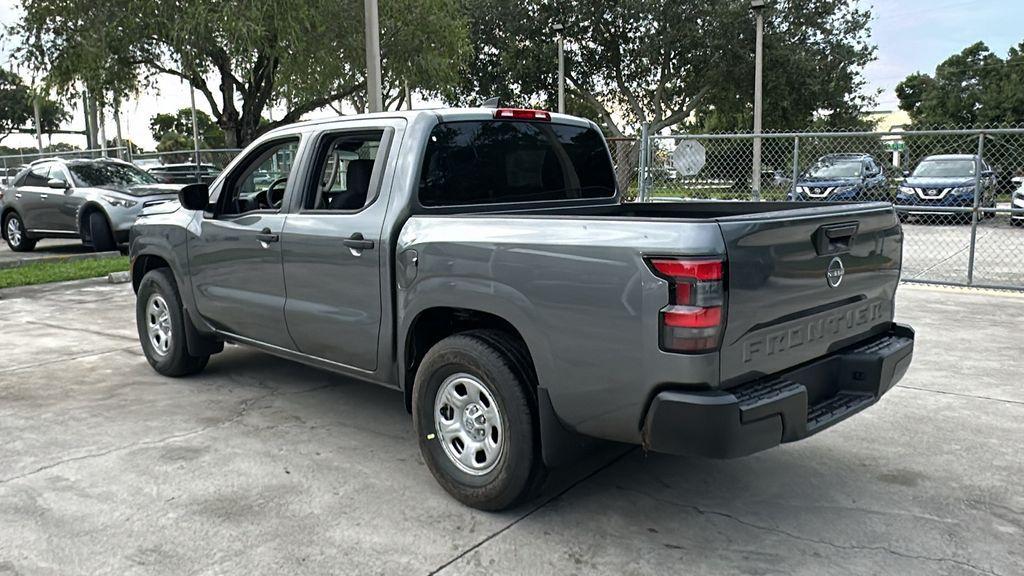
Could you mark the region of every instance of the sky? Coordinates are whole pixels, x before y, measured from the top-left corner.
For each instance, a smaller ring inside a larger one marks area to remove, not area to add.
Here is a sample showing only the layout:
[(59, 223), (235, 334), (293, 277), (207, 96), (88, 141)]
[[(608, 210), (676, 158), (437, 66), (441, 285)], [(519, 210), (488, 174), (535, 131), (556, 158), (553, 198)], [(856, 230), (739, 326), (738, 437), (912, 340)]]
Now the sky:
[[(894, 91), (896, 85), (909, 74), (916, 72), (932, 73), (936, 65), (951, 55), (978, 41), (983, 41), (997, 54), (1004, 56), (1009, 48), (1024, 41), (1024, 0), (850, 0), (863, 7), (871, 7), (873, 13), (871, 41), (877, 46), (877, 60), (864, 69), (869, 91), (882, 90), (876, 108), (880, 110), (894, 110), (898, 107)], [(157, 113), (170, 111), (189, 106), (189, 88), (172, 77), (163, 77), (155, 88), (124, 104), (122, 108), (122, 133), (149, 151), (156, 146), (148, 130), (148, 119)], [(19, 3), (15, 0), (0, 0), (0, 27), (17, 23)], [(27, 135), (13, 135), (2, 142), (8, 146), (32, 146), (35, 138)], [(0, 31), (0, 64), (7, 68), (11, 45)], [(84, 147), (84, 136), (54, 136), (54, 141), (63, 141)], [(72, 128), (83, 129), (84, 119), (79, 106), (74, 113)], [(334, 114), (329, 109), (309, 114), (307, 118), (328, 116)], [(109, 139), (113, 139), (114, 129), (112, 119), (108, 119), (106, 130)], [(209, 113), (209, 107), (198, 97), (197, 106)], [(766, 74), (770, 74), (770, 58), (765, 65)]]

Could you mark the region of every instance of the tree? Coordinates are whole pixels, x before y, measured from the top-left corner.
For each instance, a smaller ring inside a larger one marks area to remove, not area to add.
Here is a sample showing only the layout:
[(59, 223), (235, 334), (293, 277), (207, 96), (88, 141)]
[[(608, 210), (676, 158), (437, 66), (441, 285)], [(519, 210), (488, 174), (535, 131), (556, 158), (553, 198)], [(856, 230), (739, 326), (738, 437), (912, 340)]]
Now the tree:
[[(11, 71), (0, 69), (0, 142), (15, 131), (35, 131), (34, 121), (33, 90), (25, 84), (19, 75)], [(40, 101), (40, 116), (41, 132), (48, 135), (60, 129), (61, 125), (69, 120), (71, 114), (61, 103), (39, 95)]]
[[(154, 115), (150, 120), (149, 125), (153, 139), (158, 142), (163, 142), (164, 135), (172, 132), (179, 136), (184, 136), (186, 140), (185, 149), (193, 149), (192, 136), (193, 132), (191, 108), (182, 108), (173, 114), (161, 113)], [(223, 148), (225, 144), (224, 132), (207, 113), (197, 109), (196, 118), (201, 148)]]
[[(478, 102), (493, 95), (509, 103), (554, 107), (556, 81), (554, 24), (564, 25), (570, 112), (589, 115), (615, 136), (636, 132), (644, 122), (654, 131), (683, 123), (705, 130), (747, 130), (752, 123), (754, 24), (747, 0), (622, 0), (614, 3), (600, 0), (527, 0), (515, 4), (497, 0), (463, 0), (465, 14), (470, 15), (470, 41), (478, 57), (465, 64), (459, 83), (440, 94), (451, 103)], [(866, 41), (870, 14), (843, 0), (778, 0), (765, 11), (765, 126), (778, 129), (807, 127), (815, 119), (835, 126), (855, 123), (861, 111), (873, 102), (871, 94), (863, 94), (862, 67), (874, 58), (874, 48)]]
[[(244, 2), (225, 0), (189, 0), (140, 2), (136, 0), (22, 0), (24, 14), (18, 28), (20, 36), (19, 58), (47, 74), (48, 82), (69, 92), (84, 87), (104, 103), (145, 88), (154, 74), (169, 74), (192, 85), (209, 106), (229, 148), (245, 145), (263, 130), (298, 120), (302, 115), (341, 101), (365, 101), (363, 19), (362, 0), (252, 0)], [(385, 85), (393, 89), (408, 82), (416, 89), (435, 90), (453, 78), (465, 53), (465, 31), (454, 0), (388, 0), (382, 8), (382, 45)], [(264, 111), (281, 104), (287, 111), (273, 122), (260, 124)]]
[(0, 68), (0, 141), (2, 141), (13, 132), (27, 123), (33, 114), (30, 89), (25, 85), (17, 74)]
[(915, 124), (922, 126), (979, 126), (1012, 125), (1024, 123), (1024, 93), (1019, 89), (1024, 81), (1024, 42), (1010, 49), (1005, 60), (993, 52), (982, 42), (977, 42), (945, 60), (937, 66), (933, 75), (916, 73), (909, 76), (897, 86), (896, 93), (902, 110), (908, 112)]

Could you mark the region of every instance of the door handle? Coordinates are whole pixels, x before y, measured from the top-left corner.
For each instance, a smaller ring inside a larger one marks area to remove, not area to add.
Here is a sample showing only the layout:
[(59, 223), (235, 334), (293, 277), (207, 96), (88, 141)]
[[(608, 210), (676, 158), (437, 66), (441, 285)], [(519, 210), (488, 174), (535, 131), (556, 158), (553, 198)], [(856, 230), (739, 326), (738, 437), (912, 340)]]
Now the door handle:
[(362, 234), (357, 232), (352, 234), (350, 237), (343, 240), (344, 245), (354, 250), (362, 250), (373, 249), (375, 244), (373, 240), (365, 239)]
[(270, 228), (265, 228), (257, 235), (257, 239), (267, 248), (267, 244), (277, 242), (279, 241), (279, 234), (273, 233)]
[(859, 222), (849, 222), (822, 226), (817, 229), (813, 236), (813, 241), (817, 254), (824, 255), (848, 252), (853, 239), (857, 232), (859, 227)]
[(48, 197), (48, 195), (46, 194), (40, 194), (40, 199), (42, 200), (46, 200)]
[(22, 194), (20, 193), (15, 193), (15, 198), (22, 198)]

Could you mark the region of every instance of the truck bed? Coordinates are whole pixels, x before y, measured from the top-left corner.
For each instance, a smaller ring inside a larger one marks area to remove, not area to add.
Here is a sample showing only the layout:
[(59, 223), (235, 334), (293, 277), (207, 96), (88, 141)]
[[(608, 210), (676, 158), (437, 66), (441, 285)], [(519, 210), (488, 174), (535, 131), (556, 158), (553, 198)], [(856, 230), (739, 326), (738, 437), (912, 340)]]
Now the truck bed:
[[(398, 311), (430, 305), (423, 284), (433, 282), (459, 294), (466, 306), (488, 306), (501, 318), (517, 319), (537, 364), (539, 383), (549, 395), (558, 417), (570, 427), (589, 435), (637, 442), (646, 401), (660, 390), (726, 390), (789, 370), (882, 333), (890, 328), (902, 253), (902, 233), (891, 204), (700, 202), (673, 204), (623, 204), (483, 213), (412, 216), (399, 236), (398, 253), (414, 249), (418, 256), (417, 288), (397, 291)], [(710, 257), (724, 262), (724, 328), (717, 353), (681, 354), (659, 349), (658, 316), (667, 304), (667, 283), (650, 271), (650, 257)], [(831, 286), (825, 275), (837, 258), (844, 272), (837, 286)]]

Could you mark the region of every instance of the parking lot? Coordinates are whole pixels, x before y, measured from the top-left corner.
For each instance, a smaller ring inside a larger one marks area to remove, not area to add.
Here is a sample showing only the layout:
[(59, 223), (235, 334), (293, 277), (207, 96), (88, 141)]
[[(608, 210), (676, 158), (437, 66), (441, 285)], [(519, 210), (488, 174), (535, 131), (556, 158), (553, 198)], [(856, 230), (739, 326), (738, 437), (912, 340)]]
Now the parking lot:
[(916, 358), (908, 376), (876, 406), (820, 436), (741, 460), (716, 461), (645, 454), (637, 449), (609, 445), (576, 466), (556, 472), (544, 493), (529, 505), (499, 515), (459, 506), (434, 482), (419, 456), (409, 418), (397, 393), (235, 347), (214, 358), (201, 377), (173, 380), (157, 376), (148, 366), (136, 342), (131, 287), (92, 281), (0, 292), (0, 334), (4, 334), (0, 365), (0, 574), (459, 574), (463, 573), (658, 574), (1020, 574), (1024, 559), (1024, 400), (1018, 322), (991, 322), (992, 317), (1024, 319), (1023, 296), (910, 286), (900, 287), (898, 316), (918, 329)]
[[(971, 237), (971, 225), (948, 223), (932, 217), (932, 223), (910, 222), (904, 224), (905, 243), (903, 277), (906, 279), (966, 284), (969, 265)], [(1007, 216), (1001, 214), (993, 218), (979, 222), (976, 238), (976, 246), (973, 282), (977, 284), (1024, 287), (1024, 228), (1011, 225)]]

